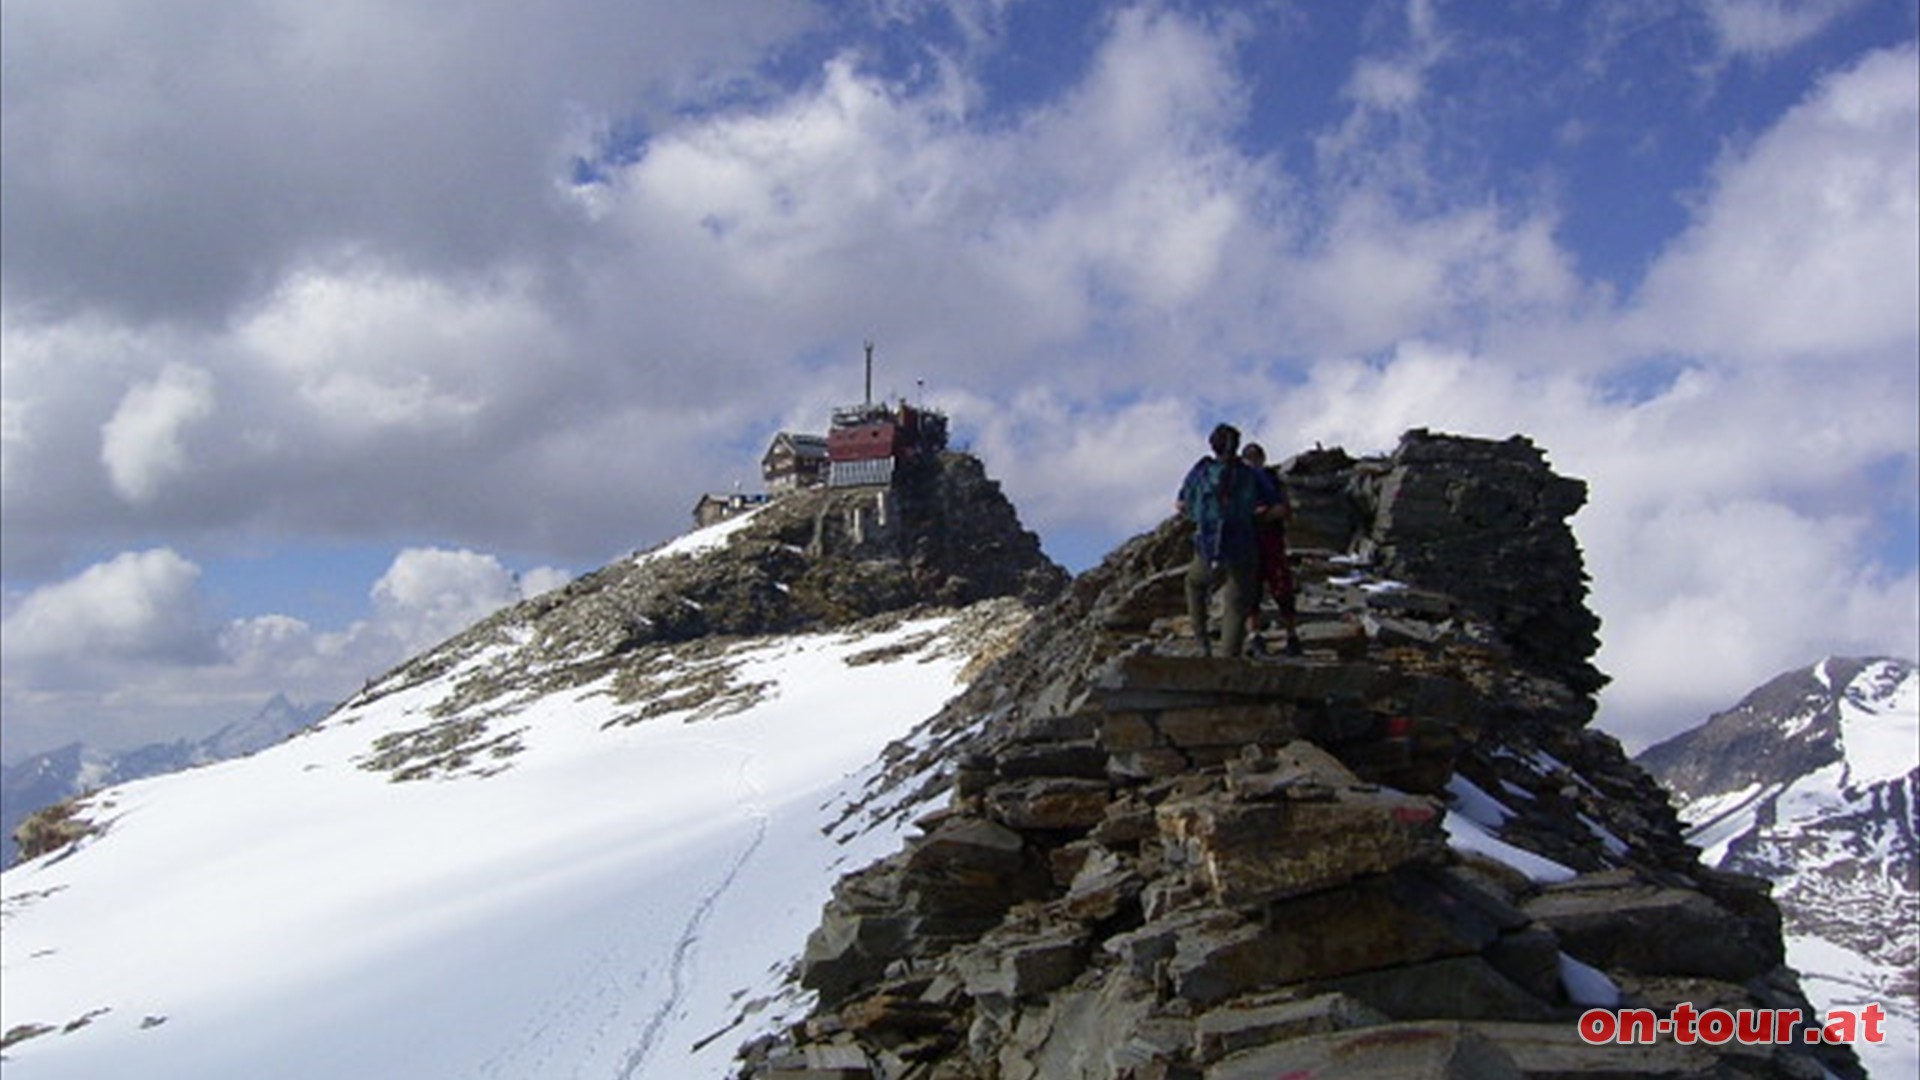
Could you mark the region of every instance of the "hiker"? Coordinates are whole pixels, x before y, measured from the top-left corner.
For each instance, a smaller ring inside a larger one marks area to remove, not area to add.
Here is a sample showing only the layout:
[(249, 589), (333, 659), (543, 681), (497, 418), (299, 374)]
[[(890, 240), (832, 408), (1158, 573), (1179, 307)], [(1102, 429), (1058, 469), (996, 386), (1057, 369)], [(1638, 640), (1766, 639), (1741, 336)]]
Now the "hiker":
[[(1288, 655), (1299, 656), (1303, 651), (1298, 632), (1296, 589), (1286, 545), (1285, 531), (1292, 514), (1292, 507), (1276, 469), (1268, 467), (1264, 448), (1258, 443), (1249, 443), (1242, 452), (1242, 461), (1255, 475), (1259, 483), (1255, 514), (1256, 580), (1274, 600), (1287, 634), (1285, 650)], [(1248, 630), (1251, 635), (1259, 628), (1261, 599), (1257, 591), (1248, 618)]]
[(1211, 655), (1207, 612), (1212, 589), (1222, 587), (1223, 616), (1220, 636), (1224, 656), (1239, 657), (1243, 650), (1248, 616), (1256, 603), (1254, 516), (1259, 485), (1255, 473), (1239, 460), (1240, 432), (1223, 422), (1214, 428), (1208, 440), (1213, 456), (1200, 459), (1190, 468), (1178, 492), (1177, 511), (1195, 524), (1194, 552), (1185, 580), (1188, 609), (1202, 655)]

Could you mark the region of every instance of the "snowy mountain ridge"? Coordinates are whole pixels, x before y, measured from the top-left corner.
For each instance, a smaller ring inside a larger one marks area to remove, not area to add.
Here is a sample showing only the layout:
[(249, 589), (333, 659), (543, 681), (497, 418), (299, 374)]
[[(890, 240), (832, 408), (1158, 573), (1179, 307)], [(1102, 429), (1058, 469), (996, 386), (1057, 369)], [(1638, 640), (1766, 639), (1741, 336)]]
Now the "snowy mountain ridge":
[[(463, 752), (418, 751), (423, 724), (465, 684), (511, 662), (509, 649), (476, 649), (424, 683), (375, 686), (304, 736), (251, 758), (113, 789), (88, 808), (101, 834), (7, 877), (6, 1009), (10, 1065), (24, 1076), (719, 1076), (735, 1044), (718, 1036), (777, 993), (787, 957), (814, 922), (835, 864), (874, 857), (895, 841), (899, 818), (852, 817), (882, 748), (936, 710), (971, 657), (959, 643), (992, 640), (1025, 617), (1017, 605), (989, 601), (972, 611), (817, 635), (738, 641), (682, 668), (688, 686), (754, 687), (753, 697), (716, 708), (713, 696), (630, 723), (607, 679), (492, 712), (498, 733)], [(43, 1024), (61, 1032), (24, 1040), (17, 1034)]]
[(893, 488), (793, 492), (749, 516), (593, 573), (495, 615), (374, 682), (307, 733), (252, 757), (111, 789), (70, 808), (58, 841), (0, 877), (0, 1051), (20, 1077), (717, 1078), (944, 1080), (1284, 1076), (1342, 1061), (1357, 1076), (1438, 1054), (1461, 1076), (1755, 1076), (1862, 1075), (1848, 1046), (1589, 1046), (1573, 1021), (1593, 1004), (1672, 1009), (1705, 993), (1730, 1007), (1808, 1007), (1783, 959), (1778, 914), (1758, 881), (1700, 866), (1660, 788), (1592, 720), (1597, 631), (1569, 518), (1586, 496), (1523, 437), (1494, 442), (1410, 431), (1390, 458), (1316, 450), (1289, 462), (1304, 652), (1202, 657), (1179, 597), (1191, 539), (1171, 518), (1068, 584), (975, 461), (956, 455), (897, 476)]
[[(894, 763), (964, 733), (914, 730), (1027, 621), (1029, 607), (1005, 594), (1064, 580), (973, 459), (953, 455), (886, 493), (808, 491), (629, 558), (499, 613), (378, 679), (305, 733), (251, 757), (111, 788), (70, 808), (68, 842), (4, 873), (0, 1038), (10, 1077), (538, 1077), (724, 1076), (739, 1042), (791, 1009), (789, 968), (839, 873), (892, 847), (923, 790)], [(919, 532), (953, 517), (965, 546), (925, 542)], [(875, 527), (875, 501), (886, 498), (893, 526)]]
[(1671, 786), (1678, 809), (1708, 864), (1772, 880), (1785, 919), (1789, 959), (1802, 972), (1810, 997), (1824, 1008), (1880, 1001), (1897, 1017), (1894, 1042), (1879, 1050), (1863, 1046), (1861, 1055), (1878, 1074), (1901, 1075), (1920, 1062), (1920, 855), (1920, 675), (1913, 662), (1898, 659), (1831, 657), (1771, 680), (1704, 725), (1643, 752), (1637, 760)]
[(12, 838), (17, 828), (35, 811), (99, 788), (186, 769), (257, 752), (301, 730), (328, 711), (328, 705), (296, 704), (283, 695), (276, 695), (247, 718), (224, 726), (203, 739), (156, 743), (124, 751), (104, 750), (76, 743), (27, 757), (6, 768), (0, 779), (0, 836)]

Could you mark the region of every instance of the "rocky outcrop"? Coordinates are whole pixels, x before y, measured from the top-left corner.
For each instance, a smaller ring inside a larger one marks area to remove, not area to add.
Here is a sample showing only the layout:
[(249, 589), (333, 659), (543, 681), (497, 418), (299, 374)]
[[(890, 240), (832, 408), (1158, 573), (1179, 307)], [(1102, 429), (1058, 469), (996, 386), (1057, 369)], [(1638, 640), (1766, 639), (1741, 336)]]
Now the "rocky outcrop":
[[(1292, 462), (1305, 657), (1205, 658), (1182, 612), (1180, 580), (1189, 544), (1177, 521), (1135, 539), (1077, 580), (936, 722), (937, 733), (968, 733), (940, 771), (950, 797), (901, 851), (840, 881), (797, 971), (818, 1006), (783, 1038), (749, 1047), (743, 1072), (766, 1080), (1048, 1078), (1817, 1076), (1806, 1047), (1585, 1046), (1573, 1021), (1588, 1006), (1804, 1005), (1780, 959), (1778, 916), (1758, 882), (1701, 868), (1660, 791), (1607, 736), (1589, 729), (1596, 622), (1586, 611), (1578, 550), (1565, 522), (1584, 496), (1523, 439), (1494, 443), (1414, 432), (1386, 459), (1319, 451)], [(895, 776), (920, 776), (938, 762), (903, 746)], [(1858, 1075), (1849, 1052), (1820, 1051), (1837, 1076)]]
[(29, 814), (11, 835), (23, 862), (73, 844), (88, 836), (99, 834), (101, 828), (86, 821), (80, 814), (81, 800), (75, 797), (48, 806)]
[(1067, 582), (1066, 572), (1046, 558), (1035, 535), (1021, 527), (1013, 507), (971, 455), (947, 453), (901, 468), (892, 488), (803, 489), (784, 495), (759, 511), (728, 539), (725, 559), (684, 556), (646, 560), (640, 573), (621, 563), (585, 576), (544, 599), (547, 607), (568, 612), (568, 621), (547, 628), (558, 646), (586, 635), (611, 652), (659, 642), (682, 642), (711, 635), (759, 635), (835, 626), (917, 605), (958, 606), (997, 596), (1016, 596), (1038, 604), (1052, 598)]
[(963, 453), (943, 453), (897, 469), (891, 487), (798, 490), (783, 495), (745, 517), (628, 558), (490, 616), (425, 655), (369, 683), (348, 707), (459, 672), (456, 690), (421, 727), (386, 735), (359, 764), (402, 781), (493, 773), (509, 767), (520, 748), (520, 729), (502, 727), (503, 706), (469, 710), (484, 703), (513, 702), (605, 682), (615, 699), (633, 707), (620, 723), (639, 723), (666, 711), (693, 710), (697, 719), (737, 712), (757, 701), (763, 687), (736, 682), (725, 645), (739, 638), (883, 624), (917, 610), (952, 609), (995, 598), (1038, 606), (1064, 590), (1069, 575), (1048, 558), (978, 459)]

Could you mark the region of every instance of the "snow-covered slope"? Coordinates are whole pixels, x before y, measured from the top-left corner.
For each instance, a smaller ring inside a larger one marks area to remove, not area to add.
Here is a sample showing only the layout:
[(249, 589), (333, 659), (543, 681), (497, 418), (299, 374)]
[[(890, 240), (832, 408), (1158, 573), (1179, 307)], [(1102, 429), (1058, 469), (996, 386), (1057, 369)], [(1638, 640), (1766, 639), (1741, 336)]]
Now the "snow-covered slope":
[(1779, 676), (1703, 726), (1644, 752), (1638, 761), (1671, 787), (1692, 840), (1703, 848), (1703, 862), (1772, 880), (1786, 923), (1789, 962), (1802, 973), (1809, 997), (1823, 1009), (1881, 1002), (1895, 1015), (1887, 1045), (1856, 1047), (1876, 1077), (1912, 1076), (1920, 1072), (1920, 831), (1920, 674), (1908, 660), (1832, 658)]
[[(296, 704), (277, 694), (247, 719), (227, 725), (203, 739), (151, 744), (127, 751), (102, 750), (76, 743), (21, 759), (0, 773), (0, 838), (11, 838), (16, 828), (34, 811), (91, 790), (250, 754), (284, 739), (321, 717), (330, 706)], [(12, 862), (12, 847), (7, 845), (4, 861)]]
[(964, 721), (931, 721), (974, 663), (1009, 645), (1030, 608), (1066, 582), (974, 457), (944, 453), (915, 461), (888, 491), (811, 489), (614, 564), (494, 615), (382, 678), (300, 736), (244, 759), (105, 789), (46, 837), (60, 846), (0, 876), (4, 926), (0, 939), (0, 1040), (12, 1078), (674, 1077), (724, 1076), (740, 1043), (796, 1008), (790, 967), (841, 874), (897, 846), (923, 788), (914, 768), (938, 769)]
[[(1025, 622), (1018, 602), (989, 600), (960, 611), (884, 616), (834, 630), (650, 646), (609, 665), (583, 654), (556, 661), (536, 612), (484, 625), (374, 685), (300, 737), (245, 759), (109, 789), (86, 804), (98, 834), (5, 873), (2, 1020), (9, 1080), (247, 1077), (253, 1078), (722, 1077), (740, 1043), (793, 1010), (788, 970), (840, 874), (897, 846), (913, 784), (880, 784), (890, 741), (949, 737), (914, 731), (956, 691), (965, 666)], [(622, 568), (716, 549), (740, 526), (732, 523)]]

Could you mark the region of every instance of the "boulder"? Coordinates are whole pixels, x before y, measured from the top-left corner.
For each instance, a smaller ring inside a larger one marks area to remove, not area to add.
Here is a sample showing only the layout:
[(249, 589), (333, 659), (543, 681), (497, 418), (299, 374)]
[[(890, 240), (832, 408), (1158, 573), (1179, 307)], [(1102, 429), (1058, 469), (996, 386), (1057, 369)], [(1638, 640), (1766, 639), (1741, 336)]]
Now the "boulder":
[[(1750, 1056), (1761, 1056), (1746, 1048), (1733, 1049), (1731, 1044), (1713, 1049), (1701, 1044), (1680, 1044), (1665, 1038), (1649, 1044), (1591, 1044), (1581, 1039), (1575, 1024), (1562, 1021), (1546, 1023), (1512, 1022), (1480, 1022), (1469, 1026), (1504, 1051), (1530, 1080), (1624, 1080), (1643, 1077), (1665, 1080), (1714, 1080), (1751, 1073), (1728, 1070), (1721, 1054), (1730, 1052)], [(1818, 1071), (1806, 1075), (1818, 1078)]]
[(987, 790), (985, 800), (988, 812), (993, 819), (1014, 829), (1053, 830), (1090, 829), (1105, 818), (1112, 791), (1106, 781), (1059, 777), (1033, 777), (994, 785)]
[(969, 994), (979, 999), (994, 996), (1010, 999), (1025, 998), (1041, 994), (1071, 982), (1085, 966), (1088, 944), (1085, 932), (1077, 927), (1050, 926), (1034, 932), (994, 932), (983, 937), (977, 944), (954, 951), (953, 965)]
[(1168, 802), (1159, 808), (1157, 818), (1163, 840), (1180, 851), (1212, 893), (1215, 902), (1227, 908), (1243, 908), (1332, 887), (1365, 875), (1383, 873), (1412, 861), (1437, 859), (1445, 846), (1439, 810), (1427, 800), (1383, 790), (1367, 791), (1349, 789), (1326, 801), (1238, 801), (1222, 796)]
[(1494, 1041), (1461, 1023), (1399, 1023), (1290, 1040), (1235, 1054), (1207, 1068), (1204, 1080), (1268, 1080), (1311, 1077), (1315, 1080), (1521, 1080), (1525, 1076), (1512, 1057)]
[(1302, 999), (1279, 1000), (1268, 1003), (1251, 1002), (1231, 1003), (1202, 1014), (1194, 1024), (1193, 1058), (1205, 1064), (1247, 1049), (1274, 1042), (1386, 1023), (1388, 1016), (1342, 993), (1326, 993)]
[(1760, 941), (1747, 923), (1696, 890), (1651, 884), (1616, 872), (1584, 875), (1547, 888), (1524, 904), (1525, 913), (1553, 930), (1568, 953), (1595, 966), (1648, 975), (1687, 975), (1739, 982), (1764, 973), (1782, 962), (1779, 941)]
[(1460, 1020), (1545, 1020), (1557, 1014), (1552, 1005), (1506, 977), (1480, 956), (1449, 957), (1420, 964), (1349, 975), (1319, 984), (1326, 989), (1348, 996), (1395, 1020), (1455, 1019)]

